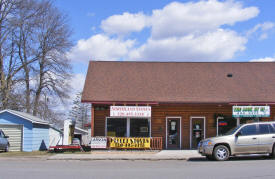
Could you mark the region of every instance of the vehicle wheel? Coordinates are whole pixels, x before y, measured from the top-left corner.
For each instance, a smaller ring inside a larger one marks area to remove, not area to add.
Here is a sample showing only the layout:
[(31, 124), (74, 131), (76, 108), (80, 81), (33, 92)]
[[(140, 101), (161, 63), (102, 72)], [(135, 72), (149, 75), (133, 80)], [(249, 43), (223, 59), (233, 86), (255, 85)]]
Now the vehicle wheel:
[(214, 159), (212, 155), (206, 155), (207, 160), (213, 161)]
[(228, 160), (230, 154), (229, 150), (226, 146), (222, 145), (218, 145), (220, 146), (215, 147), (214, 152), (214, 158), (219, 161), (223, 161)]
[(7, 145), (5, 149), (5, 152), (9, 152), (9, 145)]

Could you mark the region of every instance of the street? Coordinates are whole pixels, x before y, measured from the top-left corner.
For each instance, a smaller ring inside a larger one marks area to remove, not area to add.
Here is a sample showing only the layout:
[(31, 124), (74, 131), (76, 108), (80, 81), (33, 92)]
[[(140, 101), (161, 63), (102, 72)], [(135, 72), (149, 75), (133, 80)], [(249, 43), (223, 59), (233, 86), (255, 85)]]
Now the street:
[(208, 161), (204, 158), (192, 158), (187, 161), (183, 160), (139, 161), (128, 160), (96, 161), (89, 161), (71, 160), (67, 161), (61, 160), (29, 159), (18, 159), (0, 158), (0, 178), (6, 179), (25, 178), (23, 179), (32, 178), (46, 179), (53, 178), (62, 178), (66, 179), (81, 178), (95, 178), (99, 179), (104, 178), (132, 178), (130, 179), (140, 178), (144, 179), (149, 178), (225, 178), (229, 179), (234, 178), (260, 178), (271, 179), (275, 178), (275, 160), (262, 157), (254, 157), (250, 158), (237, 158), (224, 162)]

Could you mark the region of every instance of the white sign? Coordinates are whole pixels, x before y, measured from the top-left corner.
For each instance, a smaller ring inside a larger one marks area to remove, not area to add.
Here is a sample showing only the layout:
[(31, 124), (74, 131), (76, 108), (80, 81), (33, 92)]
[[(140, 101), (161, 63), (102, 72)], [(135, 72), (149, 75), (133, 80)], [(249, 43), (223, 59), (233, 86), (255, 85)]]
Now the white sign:
[(111, 106), (110, 109), (110, 116), (113, 117), (151, 117), (151, 107), (149, 106)]
[(270, 117), (270, 106), (233, 106), (232, 113), (233, 115), (231, 116), (236, 117)]
[(91, 140), (90, 144), (91, 142), (91, 148), (107, 148), (107, 138), (105, 137), (92, 137)]

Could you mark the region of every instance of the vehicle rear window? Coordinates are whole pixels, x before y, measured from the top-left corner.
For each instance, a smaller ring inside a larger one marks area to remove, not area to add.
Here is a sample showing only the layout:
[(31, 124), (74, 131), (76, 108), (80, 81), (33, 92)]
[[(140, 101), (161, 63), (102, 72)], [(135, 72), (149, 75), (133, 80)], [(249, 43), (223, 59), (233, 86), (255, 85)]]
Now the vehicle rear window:
[(249, 135), (256, 135), (257, 134), (256, 125), (247, 125), (249, 126), (244, 126), (240, 131), (242, 136)]
[(271, 128), (270, 124), (259, 124), (259, 133), (262, 134), (269, 134), (270, 132), (270, 128)]

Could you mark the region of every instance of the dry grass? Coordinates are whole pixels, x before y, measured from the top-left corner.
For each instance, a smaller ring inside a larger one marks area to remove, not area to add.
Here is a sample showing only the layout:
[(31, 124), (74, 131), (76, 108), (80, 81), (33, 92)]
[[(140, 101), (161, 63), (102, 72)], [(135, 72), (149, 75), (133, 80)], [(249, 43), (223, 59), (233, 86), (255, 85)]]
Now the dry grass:
[(51, 153), (50, 153), (47, 151), (34, 151), (32, 152), (0, 152), (0, 157), (35, 157), (48, 156), (53, 154)]

